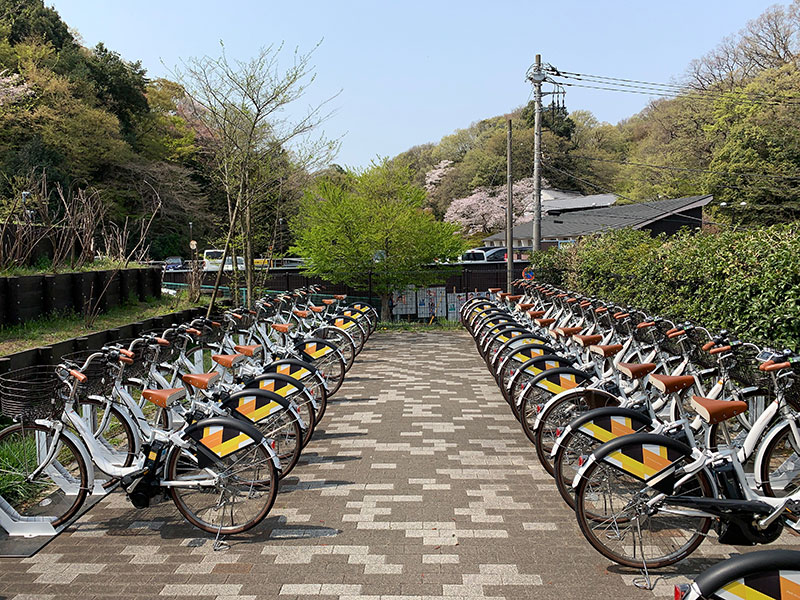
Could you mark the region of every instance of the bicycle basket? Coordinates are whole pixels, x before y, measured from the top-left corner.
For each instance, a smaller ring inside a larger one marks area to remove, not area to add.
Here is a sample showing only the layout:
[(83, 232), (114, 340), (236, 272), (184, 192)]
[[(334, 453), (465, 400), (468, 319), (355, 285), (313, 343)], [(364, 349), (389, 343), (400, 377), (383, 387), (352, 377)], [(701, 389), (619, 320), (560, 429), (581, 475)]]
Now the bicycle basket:
[(679, 356), (683, 355), (683, 349), (677, 338), (670, 338), (667, 336), (667, 332), (675, 328), (673, 324), (665, 321), (661, 321), (654, 327), (658, 330), (657, 335), (659, 339), (659, 346), (663, 351), (672, 356)]
[[(76, 382), (76, 391), (79, 396), (84, 397), (91, 395), (106, 396), (110, 396), (113, 388), (114, 376), (109, 370), (108, 362), (104, 358), (100, 357), (92, 361), (83, 372), (87, 377), (86, 382)], [(66, 361), (74, 364), (76, 368), (81, 368), (89, 356), (97, 352), (97, 350), (84, 350), (62, 355), (62, 361)]]
[(48, 365), (27, 367), (9, 372), (0, 376), (0, 411), (5, 416), (16, 420), (31, 421), (36, 419), (59, 418), (63, 411), (67, 396), (63, 383), (57, 376), (55, 371), (56, 367)]
[(651, 326), (642, 328), (637, 328), (638, 324), (652, 322), (645, 314), (635, 310), (632, 314), (634, 324), (633, 337), (639, 342), (646, 345), (661, 345), (665, 337), (664, 333), (655, 326)]
[(788, 404), (796, 411), (800, 412), (800, 385), (796, 380), (792, 386), (785, 390), (785, 398)]
[(123, 374), (126, 379), (136, 378), (141, 379), (145, 377), (149, 369), (149, 363), (146, 359), (147, 353), (147, 343), (140, 341), (131, 346), (138, 338), (120, 339), (115, 343), (128, 350), (134, 354), (133, 358), (134, 364), (126, 365)]
[(734, 348), (733, 352), (735, 360), (735, 364), (729, 369), (729, 374), (732, 380), (743, 387), (757, 387), (765, 391), (771, 390), (772, 386), (772, 381), (771, 376), (767, 373), (759, 370), (760, 363), (755, 359), (760, 350), (752, 345), (744, 344)]
[(705, 330), (701, 328), (695, 328), (687, 333), (689, 343), (688, 343), (690, 359), (693, 364), (704, 369), (714, 368), (719, 365), (714, 356), (707, 351), (703, 350), (702, 346), (708, 343), (711, 339)]
[[(174, 329), (168, 332), (164, 330), (152, 330), (145, 333), (147, 335), (154, 335), (170, 342), (170, 345), (165, 347), (159, 347), (158, 354), (158, 359), (159, 363), (170, 363), (175, 361), (180, 355), (179, 344), (183, 344), (183, 341), (179, 339), (177, 332)], [(153, 355), (148, 353), (147, 357), (152, 361)], [(149, 363), (146, 368), (149, 369)]]
[(222, 324), (219, 326), (212, 326), (208, 325), (203, 327), (203, 334), (200, 342), (204, 345), (221, 343), (224, 337), (225, 330), (224, 329), (224, 316), (220, 315), (213, 315), (209, 318), (214, 322)]

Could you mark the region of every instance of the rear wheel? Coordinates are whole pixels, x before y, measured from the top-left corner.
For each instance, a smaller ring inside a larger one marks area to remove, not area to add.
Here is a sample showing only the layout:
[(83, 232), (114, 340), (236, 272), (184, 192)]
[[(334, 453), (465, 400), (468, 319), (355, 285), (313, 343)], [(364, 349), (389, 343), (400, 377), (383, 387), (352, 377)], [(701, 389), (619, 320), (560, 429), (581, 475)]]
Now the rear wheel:
[(177, 483), (170, 488), (170, 494), (179, 512), (193, 525), (204, 531), (215, 534), (234, 534), (244, 532), (260, 523), (266, 516), (274, 503), (278, 482), (277, 470), (267, 449), (262, 445), (253, 441), (248, 446), (229, 455), (208, 460), (204, 454), (198, 466), (199, 450), (174, 448), (168, 459), (166, 468), (167, 480)]
[[(676, 563), (690, 555), (702, 542), (712, 523), (712, 518), (682, 514), (680, 507), (670, 507), (670, 514), (661, 510), (667, 504), (660, 502), (650, 508), (646, 504), (660, 492), (642, 483), (643, 481), (599, 459), (588, 467), (576, 490), (576, 514), (581, 531), (593, 547), (607, 558), (619, 564), (640, 569), (645, 563), (648, 568), (659, 568)], [(673, 495), (713, 497), (712, 488), (704, 472), (700, 471), (674, 491)]]
[[(539, 460), (548, 473), (554, 475), (553, 459), (550, 455), (554, 446), (555, 442), (569, 424), (582, 413), (593, 408), (618, 405), (620, 401), (607, 394), (602, 394), (592, 389), (583, 389), (564, 395), (549, 405), (540, 401), (534, 404), (533, 419), (526, 417), (523, 421), (523, 426), (527, 435), (535, 445)], [(540, 425), (534, 430), (532, 426), (538, 416)]]
[[(128, 419), (123, 416), (118, 408), (112, 404), (91, 398), (80, 400), (77, 406), (77, 410), (94, 435), (96, 440), (101, 443), (112, 456), (115, 464), (125, 467), (132, 465), (136, 453), (137, 441)], [(106, 483), (105, 487), (112, 485), (115, 481), (111, 480)]]
[(348, 372), (354, 362), (356, 354), (356, 346), (354, 340), (348, 333), (341, 329), (331, 326), (324, 326), (312, 331), (311, 336), (325, 340), (336, 346), (340, 351), (345, 361), (345, 368)]
[(281, 464), (280, 478), (285, 477), (295, 466), (300, 456), (303, 445), (303, 431), (296, 419), (289, 410), (282, 410), (255, 424), (267, 442), (277, 455)]
[[(64, 435), (59, 435), (57, 441), (51, 428), (33, 424), (14, 424), (0, 432), (0, 495), (22, 517), (41, 517), (49, 519), (54, 528), (65, 523), (77, 513), (87, 496), (89, 484), (87, 467), (76, 445)], [(39, 469), (46, 459), (55, 441), (56, 447), (51, 459)], [(31, 477), (38, 468), (40, 473)]]

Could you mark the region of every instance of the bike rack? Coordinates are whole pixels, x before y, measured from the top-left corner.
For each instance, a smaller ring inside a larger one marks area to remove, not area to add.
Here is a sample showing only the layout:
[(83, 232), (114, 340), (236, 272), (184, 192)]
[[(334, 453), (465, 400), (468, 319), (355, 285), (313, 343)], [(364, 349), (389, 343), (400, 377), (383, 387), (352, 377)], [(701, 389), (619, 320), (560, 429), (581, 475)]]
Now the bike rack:
[[(72, 521), (55, 528), (52, 524), (53, 517), (45, 515), (27, 516), (20, 515), (0, 494), (0, 529), (4, 530), (10, 537), (20, 537), (55, 536), (65, 529)], [(79, 491), (79, 484), (72, 478), (64, 467), (56, 461), (48, 466), (45, 472), (65, 496), (75, 496)], [(93, 501), (84, 503), (84, 508), (88, 508), (111, 491), (112, 487), (106, 488), (107, 480), (95, 478), (93, 464), (88, 454), (81, 444), (76, 446), (83, 456), (87, 467), (89, 478), (93, 483), (90, 492)], [(44, 434), (36, 434), (36, 450), (39, 457), (47, 453), (47, 446)], [(77, 514), (82, 514), (83, 509)]]

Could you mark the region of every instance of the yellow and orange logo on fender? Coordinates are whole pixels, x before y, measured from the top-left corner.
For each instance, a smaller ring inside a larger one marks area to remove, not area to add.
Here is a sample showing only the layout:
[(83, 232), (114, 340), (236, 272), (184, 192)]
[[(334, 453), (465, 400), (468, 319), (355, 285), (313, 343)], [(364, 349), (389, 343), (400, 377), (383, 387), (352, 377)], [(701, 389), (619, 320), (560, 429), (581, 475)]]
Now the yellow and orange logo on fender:
[(254, 443), (253, 438), (235, 429), (230, 429), (223, 426), (204, 427), (202, 436), (199, 441), (204, 446), (221, 458), (250, 445)]

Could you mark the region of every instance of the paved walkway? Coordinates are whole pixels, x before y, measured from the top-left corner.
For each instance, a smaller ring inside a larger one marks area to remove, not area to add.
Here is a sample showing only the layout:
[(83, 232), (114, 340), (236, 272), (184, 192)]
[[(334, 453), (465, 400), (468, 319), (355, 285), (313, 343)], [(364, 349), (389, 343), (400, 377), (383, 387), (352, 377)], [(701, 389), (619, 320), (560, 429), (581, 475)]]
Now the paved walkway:
[[(583, 540), (571, 511), (564, 505), (480, 359), (469, 336), (462, 332), (377, 334), (372, 337), (327, 413), (324, 427), (308, 447), (295, 472), (284, 482), (271, 515), (255, 533), (231, 538), (229, 550), (213, 552), (211, 540), (183, 522), (170, 501), (138, 512), (118, 492), (103, 500), (70, 529), (31, 559), (0, 559), (0, 596), (10, 598), (184, 598), (193, 600), (239, 598), (305, 599), (313, 596), (343, 600), (491, 598), (649, 599), (655, 596), (632, 585), (636, 572), (610, 565)], [(733, 550), (709, 540), (686, 562), (660, 580), (654, 595), (672, 597), (672, 584), (685, 580), (680, 574), (697, 572)], [(784, 535), (783, 541), (796, 546), (800, 539)]]

